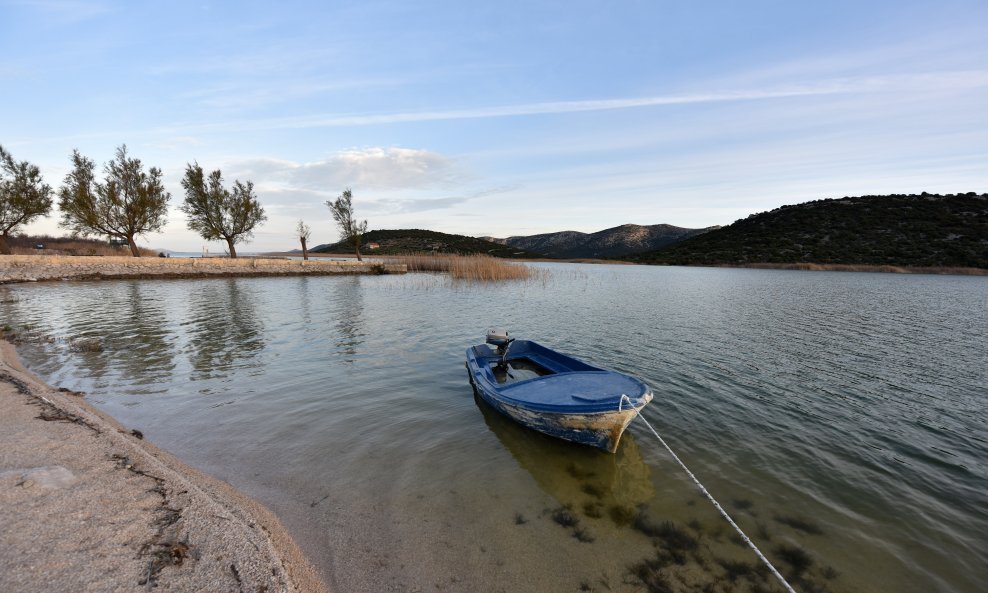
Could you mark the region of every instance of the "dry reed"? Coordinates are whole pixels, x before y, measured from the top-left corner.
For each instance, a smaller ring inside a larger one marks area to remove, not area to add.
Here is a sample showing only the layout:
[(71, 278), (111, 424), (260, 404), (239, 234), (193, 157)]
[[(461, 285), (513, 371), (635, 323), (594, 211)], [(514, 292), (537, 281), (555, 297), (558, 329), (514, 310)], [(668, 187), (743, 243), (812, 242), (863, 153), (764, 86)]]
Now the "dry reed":
[[(18, 237), (10, 239), (11, 252), (15, 255), (60, 255), (83, 256), (131, 256), (130, 246), (112, 246), (103, 241), (59, 237), (41, 236), (39, 237)], [(137, 247), (142, 257), (153, 257), (158, 256), (158, 251), (142, 247)], [(40, 243), (46, 246), (43, 250), (36, 249), (35, 245)]]
[(408, 272), (441, 272), (448, 273), (452, 279), (488, 282), (496, 282), (510, 280), (525, 280), (537, 275), (536, 271), (524, 264), (508, 262), (502, 259), (486, 255), (440, 255), (420, 254), (391, 257), (387, 259), (387, 263), (406, 264)]

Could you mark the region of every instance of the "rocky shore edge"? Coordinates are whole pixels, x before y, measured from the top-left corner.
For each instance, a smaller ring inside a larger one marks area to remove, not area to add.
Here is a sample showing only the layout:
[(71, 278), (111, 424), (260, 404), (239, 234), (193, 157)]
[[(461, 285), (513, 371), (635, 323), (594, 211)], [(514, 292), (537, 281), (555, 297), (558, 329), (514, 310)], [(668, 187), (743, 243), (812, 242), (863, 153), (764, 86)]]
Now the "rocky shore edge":
[(86, 402), (81, 394), (49, 386), (22, 366), (11, 343), (0, 341), (0, 586), (0, 590), (12, 592), (161, 590), (283, 593), (306, 592), (325, 593), (328, 589), (272, 512), (225, 483), (192, 468), (144, 440), (140, 432), (127, 429)]
[(297, 260), (270, 258), (163, 258), (105, 256), (20, 255), (1, 255), (0, 260), (0, 284), (24, 282), (65, 280), (163, 278), (188, 278), (250, 276), (380, 274), (399, 274), (408, 271), (404, 264), (373, 261), (337, 260)]

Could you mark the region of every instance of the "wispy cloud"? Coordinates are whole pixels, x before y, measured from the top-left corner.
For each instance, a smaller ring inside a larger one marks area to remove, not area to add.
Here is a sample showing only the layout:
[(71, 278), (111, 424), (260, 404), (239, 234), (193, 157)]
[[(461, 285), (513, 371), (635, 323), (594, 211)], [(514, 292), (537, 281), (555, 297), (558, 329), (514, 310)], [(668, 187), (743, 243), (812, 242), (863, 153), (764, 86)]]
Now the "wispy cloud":
[(271, 77), (264, 79), (235, 80), (201, 87), (183, 93), (181, 99), (198, 104), (206, 108), (226, 110), (238, 110), (257, 109), (273, 105), (290, 103), (313, 97), (330, 95), (346, 91), (399, 86), (407, 81), (399, 78), (369, 78), (327, 82), (323, 80), (299, 80), (298, 75), (279, 77)]
[(389, 214), (408, 214), (436, 210), (449, 209), (472, 200), (485, 198), (493, 195), (512, 192), (519, 188), (518, 184), (513, 184), (478, 190), (461, 195), (439, 198), (405, 199), (379, 199), (372, 202), (374, 210)]
[(633, 109), (661, 106), (695, 104), (755, 101), (843, 94), (859, 94), (889, 92), (906, 92), (928, 89), (933, 85), (942, 90), (960, 90), (988, 86), (988, 70), (933, 72), (836, 78), (804, 83), (751, 89), (723, 90), (642, 97), (545, 102), (434, 111), (402, 112), (374, 114), (337, 114), (229, 121), (195, 126), (197, 130), (263, 130), (361, 126), (451, 120), (479, 119)]

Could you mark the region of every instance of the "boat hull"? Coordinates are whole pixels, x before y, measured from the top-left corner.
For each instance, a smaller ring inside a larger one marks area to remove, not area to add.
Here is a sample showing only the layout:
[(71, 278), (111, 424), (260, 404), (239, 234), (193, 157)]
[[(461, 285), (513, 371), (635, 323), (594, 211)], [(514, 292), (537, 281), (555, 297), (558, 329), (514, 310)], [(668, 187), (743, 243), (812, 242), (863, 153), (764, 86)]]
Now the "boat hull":
[(628, 405), (619, 410), (584, 413), (557, 413), (533, 410), (504, 401), (495, 393), (490, 393), (477, 384), (467, 366), (471, 385), (484, 401), (497, 411), (525, 427), (538, 431), (550, 436), (601, 449), (613, 453), (617, 450), (623, 433), (636, 414), (652, 399), (651, 392), (642, 398), (636, 406)]

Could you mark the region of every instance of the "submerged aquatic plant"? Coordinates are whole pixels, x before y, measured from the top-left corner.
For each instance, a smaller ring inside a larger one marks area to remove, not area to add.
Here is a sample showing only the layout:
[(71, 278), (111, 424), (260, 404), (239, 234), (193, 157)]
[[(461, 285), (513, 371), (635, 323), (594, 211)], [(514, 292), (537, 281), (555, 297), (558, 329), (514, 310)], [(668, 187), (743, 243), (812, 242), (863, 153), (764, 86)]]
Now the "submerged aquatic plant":
[(734, 582), (741, 578), (749, 578), (759, 576), (764, 572), (764, 566), (753, 564), (747, 562), (723, 559), (717, 559), (717, 562), (725, 571), (727, 579)]
[(800, 578), (813, 564), (813, 558), (802, 548), (794, 545), (782, 544), (774, 548), (774, 553), (784, 562), (789, 565), (790, 569), (789, 576), (793, 578)]
[(662, 540), (665, 546), (672, 550), (688, 551), (696, 549), (698, 545), (698, 540), (686, 531), (670, 521), (664, 521), (656, 524), (643, 513), (639, 513), (632, 524), (634, 528), (649, 537)]
[(577, 526), (580, 520), (573, 514), (569, 508), (562, 506), (564, 507), (559, 507), (553, 510), (551, 514), (553, 521), (563, 527), (569, 528)]
[(586, 517), (597, 519), (603, 517), (603, 506), (599, 501), (586, 502), (582, 507), (583, 513)]
[(565, 469), (568, 474), (575, 479), (582, 480), (595, 477), (596, 476), (596, 472), (585, 470), (581, 468), (571, 461)]
[(605, 493), (604, 489), (598, 485), (591, 482), (586, 482), (581, 485), (581, 491), (595, 498), (600, 499), (604, 497)]
[(643, 560), (630, 566), (629, 573), (650, 593), (672, 593), (673, 589), (668, 575), (665, 569), (669, 562), (657, 555), (656, 557)]
[(608, 509), (608, 514), (611, 520), (619, 527), (624, 527), (632, 524), (636, 516), (636, 510), (632, 507), (624, 505), (611, 505)]
[(815, 535), (819, 535), (823, 534), (823, 530), (816, 524), (809, 520), (796, 516), (783, 516), (777, 515), (773, 517), (776, 522), (783, 524), (808, 534)]

